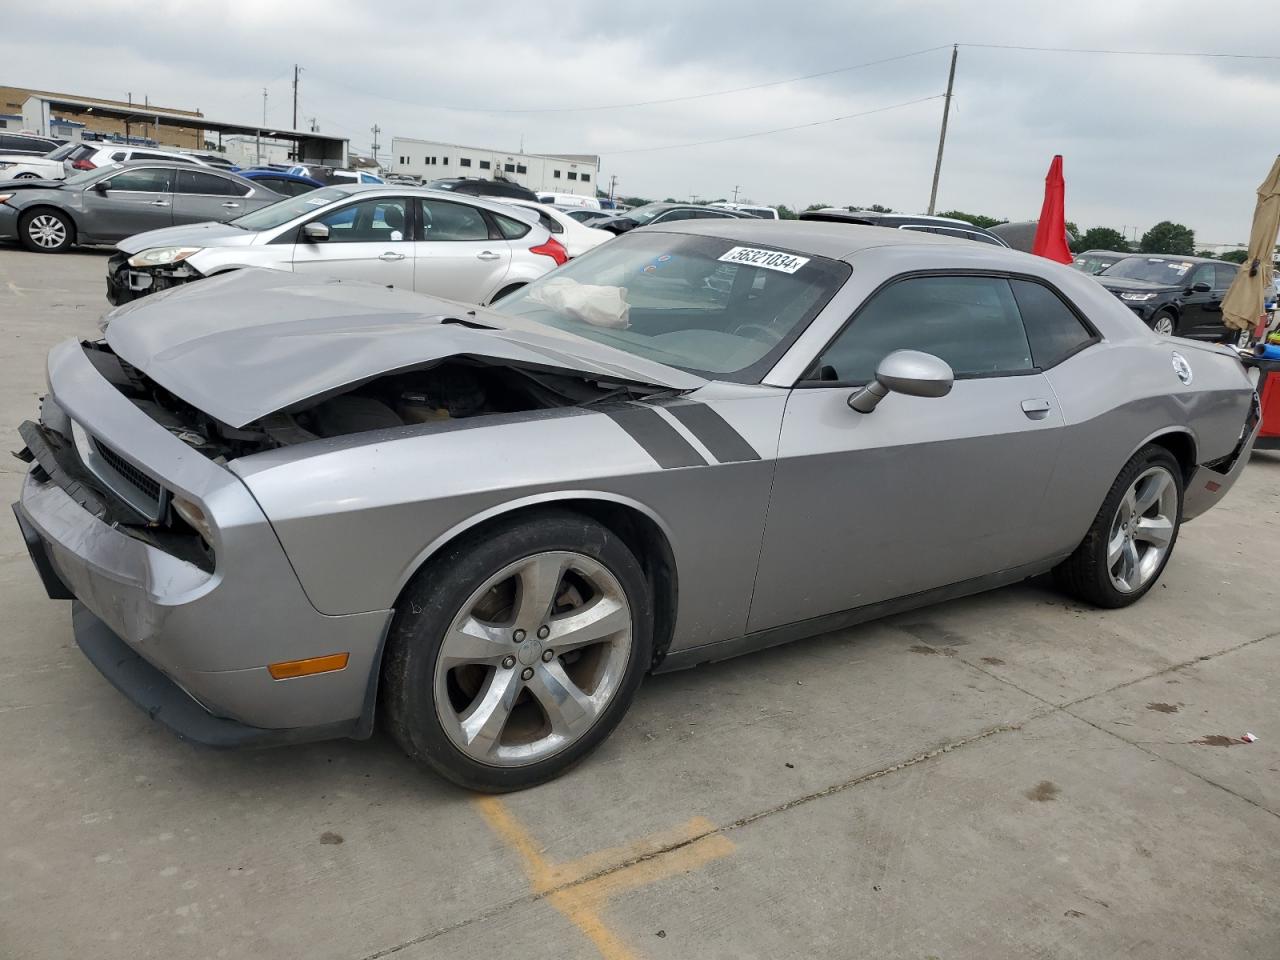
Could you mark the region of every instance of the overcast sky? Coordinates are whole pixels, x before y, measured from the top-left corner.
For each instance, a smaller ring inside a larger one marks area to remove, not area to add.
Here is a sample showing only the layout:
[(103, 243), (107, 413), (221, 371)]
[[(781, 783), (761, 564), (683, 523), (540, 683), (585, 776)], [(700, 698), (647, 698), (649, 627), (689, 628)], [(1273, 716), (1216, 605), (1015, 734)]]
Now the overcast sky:
[[(620, 104), (732, 89), (960, 43), (1280, 55), (1274, 0), (1215, 5), (1198, 2), (1124, 3), (1116, 0), (853, 3), (847, 0), (597, 3), (558, 0), (556, 4), (311, 0), (306, 3), (82, 0), (79, 4), (25, 4), (8, 10), (0, 52), (0, 82), (81, 95), (140, 99), (250, 123), (262, 114), (262, 87), (267, 86), (269, 124), (289, 124), (292, 64), (303, 65), (299, 117), (317, 117), (322, 130), (350, 137), (354, 148), (367, 152), (372, 124), (380, 124), (385, 157), (396, 135), (500, 149), (601, 154), (603, 183), (617, 174), (620, 194), (654, 197), (739, 197), (772, 204), (881, 204), (916, 213), (926, 209), (942, 106), (940, 99), (810, 128), (711, 145), (624, 152), (738, 135), (855, 114), (939, 94), (945, 89), (949, 49), (750, 92), (624, 109), (531, 113), (489, 111)], [(1193, 226), (1200, 244), (1246, 240), (1256, 187), (1280, 148), (1280, 61), (1091, 55), (961, 47), (938, 205), (1018, 220), (1037, 217), (1050, 157), (1064, 154), (1068, 218), (1083, 226), (1146, 227), (1164, 218)]]

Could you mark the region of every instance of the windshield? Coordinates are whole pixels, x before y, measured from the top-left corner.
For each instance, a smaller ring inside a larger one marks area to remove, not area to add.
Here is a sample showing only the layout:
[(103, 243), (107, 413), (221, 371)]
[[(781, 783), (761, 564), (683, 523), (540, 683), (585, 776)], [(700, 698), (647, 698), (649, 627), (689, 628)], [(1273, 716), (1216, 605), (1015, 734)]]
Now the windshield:
[(351, 195), (347, 191), (331, 187), (314, 190), (298, 196), (285, 199), (230, 221), (231, 225), (250, 231), (259, 231), (271, 229)]
[(1181, 283), (1193, 264), (1186, 260), (1151, 257), (1135, 257), (1124, 258), (1101, 272), (1101, 276), (1138, 280), (1175, 286)]
[(847, 264), (764, 246), (751, 246), (713, 237), (660, 233), (629, 233), (578, 258), (497, 303), (496, 311), (534, 321), (655, 361), (716, 379), (757, 383), (795, 337), (799, 335), (851, 273)]
[(645, 225), (653, 220), (662, 213), (671, 208), (668, 204), (654, 203), (635, 208), (620, 215), (632, 220), (639, 225)]
[(1122, 257), (1107, 255), (1098, 255), (1086, 254), (1076, 258), (1074, 263), (1075, 267), (1085, 273), (1093, 275), (1098, 274), (1110, 266), (1118, 262)]

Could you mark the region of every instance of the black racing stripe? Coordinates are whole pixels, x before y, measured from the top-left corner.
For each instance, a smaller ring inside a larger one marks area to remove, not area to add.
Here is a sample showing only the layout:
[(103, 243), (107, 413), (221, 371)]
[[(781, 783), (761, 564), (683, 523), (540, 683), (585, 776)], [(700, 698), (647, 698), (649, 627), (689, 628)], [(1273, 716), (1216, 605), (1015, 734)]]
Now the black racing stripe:
[(684, 426), (722, 463), (760, 460), (759, 454), (740, 433), (712, 408), (702, 403), (671, 403), (663, 408), (675, 417)]
[(638, 406), (626, 405), (600, 409), (623, 429), (664, 469), (680, 467), (704, 466), (708, 463), (687, 440), (654, 410)]

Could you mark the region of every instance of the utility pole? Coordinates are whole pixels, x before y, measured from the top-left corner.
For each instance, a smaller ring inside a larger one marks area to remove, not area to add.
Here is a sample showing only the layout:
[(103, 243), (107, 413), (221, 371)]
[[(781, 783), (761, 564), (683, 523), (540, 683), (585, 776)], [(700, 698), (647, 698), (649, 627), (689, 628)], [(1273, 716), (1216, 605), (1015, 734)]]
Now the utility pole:
[(378, 137), (381, 131), (380, 127), (375, 123), (371, 130), (373, 136), (372, 145), (372, 152), (375, 165), (377, 162), (377, 157), (379, 146)]
[(616, 174), (610, 176), (610, 182), (609, 199), (612, 203), (615, 199), (616, 186), (618, 178)]
[(740, 187), (739, 185), (735, 185), (733, 189), (733, 203), (737, 203)]
[[(257, 132), (257, 142), (256, 147), (257, 161), (258, 165), (263, 163), (262, 142), (262, 130), (260, 127)], [(262, 124), (265, 128), (267, 121), (267, 104), (268, 92), (266, 87), (263, 88), (263, 119)]]
[(928, 210), (929, 216), (934, 214), (949, 115), (949, 110), (952, 96), (958, 50), (958, 45), (953, 45), (946, 91), (944, 101), (944, 109)]
[(298, 87), (300, 68), (295, 63), (292, 86), (293, 94), (293, 116), (291, 129), (296, 130), (298, 122)]

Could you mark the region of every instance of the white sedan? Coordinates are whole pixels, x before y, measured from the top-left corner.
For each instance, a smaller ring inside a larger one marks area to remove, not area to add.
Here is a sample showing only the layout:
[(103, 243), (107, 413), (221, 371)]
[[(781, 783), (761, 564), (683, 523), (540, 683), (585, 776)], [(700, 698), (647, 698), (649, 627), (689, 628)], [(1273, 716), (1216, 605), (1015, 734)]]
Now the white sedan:
[(565, 246), (571, 258), (576, 257), (613, 238), (615, 234), (586, 226), (572, 217), (566, 212), (542, 203), (517, 199), (501, 198), (504, 204), (523, 207), (537, 213), (540, 224)]
[(540, 224), (535, 212), (488, 199), (397, 185), (350, 185), (330, 186), (284, 200), (225, 223), (202, 223), (149, 231), (120, 241), (107, 269), (107, 300), (116, 304), (216, 274), (249, 266), (345, 280), (360, 280), (469, 303), (488, 305), (569, 260), (565, 245)]

